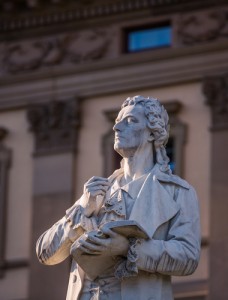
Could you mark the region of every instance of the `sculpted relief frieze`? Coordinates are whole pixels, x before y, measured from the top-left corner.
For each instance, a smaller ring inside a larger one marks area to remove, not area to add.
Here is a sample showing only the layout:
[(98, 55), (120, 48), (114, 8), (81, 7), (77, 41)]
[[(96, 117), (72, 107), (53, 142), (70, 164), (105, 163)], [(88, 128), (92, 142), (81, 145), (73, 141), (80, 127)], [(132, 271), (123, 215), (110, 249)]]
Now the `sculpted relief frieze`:
[[(56, 70), (65, 70), (74, 66), (74, 70), (80, 65), (86, 62), (91, 62), (99, 60), (104, 60), (120, 56), (121, 32), (131, 24), (130, 21), (106, 27), (100, 25), (91, 29), (84, 29), (74, 32), (68, 32), (64, 34), (56, 34), (18, 40), (0, 42), (0, 78), (9, 75), (34, 72), (35, 71), (41, 71), (50, 70), (50, 65), (54, 71)], [(221, 42), (228, 39), (228, 7), (223, 9), (218, 9), (214, 10), (208, 9), (204, 11), (193, 12), (172, 16), (170, 20), (173, 28), (173, 39), (172, 48), (182, 48), (194, 45), (204, 44), (204, 48), (211, 42)]]
[(179, 39), (182, 44), (193, 44), (205, 42), (218, 39), (219, 38), (228, 38), (228, 26), (227, 17), (228, 9), (226, 10), (208, 11), (196, 13), (186, 14), (181, 16), (178, 27), (178, 33)]
[(100, 59), (104, 59), (109, 56), (109, 51), (111, 39), (107, 31), (103, 30), (98, 30), (88, 30), (78, 33), (39, 39), (9, 43), (2, 45), (3, 52), (2, 61), (1, 63), (5, 72), (8, 73), (16, 73), (24, 71), (30, 71), (40, 69), (49, 66), (53, 66), (67, 64), (77, 64)]

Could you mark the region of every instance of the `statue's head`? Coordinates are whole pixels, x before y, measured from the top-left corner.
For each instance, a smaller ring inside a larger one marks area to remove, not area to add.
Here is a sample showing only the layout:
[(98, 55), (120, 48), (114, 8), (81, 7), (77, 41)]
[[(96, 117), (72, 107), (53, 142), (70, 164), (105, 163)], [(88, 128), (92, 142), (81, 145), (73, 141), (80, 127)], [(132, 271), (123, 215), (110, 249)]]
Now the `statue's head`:
[[(166, 172), (170, 170), (168, 164), (169, 160), (166, 153), (165, 146), (168, 140), (169, 134), (169, 123), (168, 125), (169, 118), (167, 112), (164, 107), (157, 99), (153, 98), (145, 98), (142, 96), (136, 96), (132, 97), (129, 97), (122, 103), (121, 110), (117, 119), (122, 115), (127, 117), (129, 113), (137, 114), (138, 114), (141, 123), (145, 122), (144, 128), (145, 134), (145, 138), (142, 136), (144, 131), (138, 131), (138, 135), (141, 135), (141, 139), (147, 140), (147, 142), (152, 143), (153, 147), (154, 157), (155, 162), (161, 165), (161, 169)], [(115, 131), (118, 131), (117, 124), (113, 127)], [(131, 141), (129, 137), (129, 143), (134, 143)], [(118, 152), (118, 149), (114, 149)], [(146, 137), (146, 133), (148, 137)]]

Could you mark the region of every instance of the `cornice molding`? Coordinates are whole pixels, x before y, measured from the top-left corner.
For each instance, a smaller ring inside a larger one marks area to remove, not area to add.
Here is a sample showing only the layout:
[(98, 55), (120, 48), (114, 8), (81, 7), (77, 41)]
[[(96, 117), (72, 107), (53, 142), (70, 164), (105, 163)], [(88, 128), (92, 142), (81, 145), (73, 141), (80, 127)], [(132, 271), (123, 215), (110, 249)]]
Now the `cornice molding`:
[[(3, 1), (3, 2), (0, 8), (0, 34), (14, 32), (18, 30), (30, 30), (34, 28), (44, 28), (46, 31), (48, 26), (49, 27), (58, 25), (60, 27), (67, 23), (99, 18), (109, 17), (113, 15), (119, 15), (134, 12), (138, 12), (141, 10), (151, 10), (151, 14), (163, 14), (181, 11), (188, 11), (192, 9), (206, 8), (217, 5), (226, 4), (226, 0), (217, 0), (216, 3), (212, 0), (160, 0), (138, 0), (104, 1), (100, 0), (96, 1), (92, 0), (84, 1), (68, 1), (69, 5), (65, 4), (63, 0), (55, 1), (48, 1), (43, 5), (39, 0), (35, 1), (24, 0), (20, 2), (20, 7), (14, 1)], [(25, 9), (20, 9), (21, 6)]]

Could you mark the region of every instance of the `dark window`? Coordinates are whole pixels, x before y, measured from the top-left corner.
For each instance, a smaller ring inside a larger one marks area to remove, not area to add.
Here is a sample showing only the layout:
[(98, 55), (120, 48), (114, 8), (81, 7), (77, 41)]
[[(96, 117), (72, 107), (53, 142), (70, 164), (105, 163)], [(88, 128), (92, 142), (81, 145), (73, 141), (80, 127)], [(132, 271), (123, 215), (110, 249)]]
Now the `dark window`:
[(175, 153), (174, 144), (175, 142), (173, 137), (170, 137), (166, 146), (166, 148), (167, 156), (168, 156), (170, 160), (169, 164), (171, 169), (174, 174), (175, 172)]
[(141, 51), (158, 48), (171, 46), (172, 34), (172, 30), (171, 26), (166, 24), (167, 25), (162, 25), (154, 27), (149, 27), (130, 29), (126, 31), (126, 37), (125, 44), (126, 52), (134, 52)]

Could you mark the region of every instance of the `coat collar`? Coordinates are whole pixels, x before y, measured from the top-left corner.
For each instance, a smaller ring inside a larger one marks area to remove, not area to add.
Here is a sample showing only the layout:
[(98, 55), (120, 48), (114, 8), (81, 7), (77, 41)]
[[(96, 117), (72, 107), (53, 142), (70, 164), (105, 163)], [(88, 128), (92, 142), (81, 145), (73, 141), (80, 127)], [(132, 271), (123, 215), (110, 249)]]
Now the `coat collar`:
[(123, 196), (122, 191), (125, 191), (131, 198), (135, 200), (137, 197), (143, 183), (144, 182), (147, 175), (144, 175), (137, 179), (121, 187), (120, 185), (120, 181), (123, 175), (123, 172), (117, 172), (117, 175), (111, 188), (107, 193), (105, 198), (104, 205), (106, 212), (110, 212), (113, 211), (118, 215), (124, 217), (126, 217), (126, 204), (124, 200), (123, 202)]
[[(173, 184), (180, 186), (185, 189), (189, 189), (189, 184), (185, 181), (174, 175), (161, 172), (158, 164), (156, 164), (150, 173), (143, 178), (144, 181), (139, 191), (135, 194), (136, 191), (132, 190), (132, 194), (130, 191), (133, 186), (134, 182), (130, 185), (128, 184), (125, 190), (136, 200), (131, 213), (129, 219), (137, 221), (144, 229), (151, 239), (158, 227), (169, 220), (176, 215), (179, 210), (179, 205), (175, 202), (173, 198), (173, 194), (169, 193), (164, 187), (164, 183)], [(114, 173), (116, 176), (112, 177), (114, 180), (124, 172), (121, 168)]]
[[(160, 168), (159, 164), (155, 164), (155, 165), (151, 171), (150, 174), (153, 174), (156, 178), (158, 180), (161, 182), (170, 183), (172, 183), (178, 186), (180, 186), (186, 189), (189, 189), (190, 187), (190, 186), (187, 181), (186, 181), (182, 179), (178, 176), (172, 174), (168, 174), (161, 171)], [(117, 178), (122, 176), (124, 173), (123, 167), (119, 169), (115, 170), (115, 172), (108, 178), (110, 182), (111, 183), (115, 181), (116, 181)], [(139, 179), (143, 177), (143, 176), (139, 178)], [(132, 181), (130, 184), (133, 183)]]
[(112, 197), (112, 196), (116, 191), (120, 189), (128, 193), (128, 194), (132, 199), (136, 199), (137, 196), (139, 192), (141, 186), (147, 175), (144, 175), (140, 177), (135, 180), (128, 183), (121, 187), (120, 185), (120, 181), (122, 177), (123, 173), (123, 172), (119, 174), (119, 175), (116, 179), (112, 187), (111, 188), (110, 193), (110, 197)]

